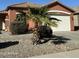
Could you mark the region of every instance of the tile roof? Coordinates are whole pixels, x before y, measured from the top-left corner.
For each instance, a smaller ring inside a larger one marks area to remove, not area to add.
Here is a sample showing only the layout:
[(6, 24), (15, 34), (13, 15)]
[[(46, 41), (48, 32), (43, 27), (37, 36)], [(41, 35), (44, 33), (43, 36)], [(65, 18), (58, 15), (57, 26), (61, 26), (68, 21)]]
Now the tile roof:
[(39, 8), (43, 5), (37, 4), (36, 4), (24, 2), (25, 3), (21, 3), (8, 6), (11, 7), (20, 7), (24, 8), (28, 7), (33, 8)]
[(30, 7), (31, 8), (39, 8), (43, 7), (48, 6), (57, 2), (58, 3), (62, 5), (68, 9), (72, 11), (73, 11), (75, 10), (71, 8), (64, 5), (58, 1), (53, 1), (45, 5), (37, 4), (29, 3), (27, 2), (15, 4), (8, 6), (6, 10), (7, 10), (11, 7), (22, 8)]

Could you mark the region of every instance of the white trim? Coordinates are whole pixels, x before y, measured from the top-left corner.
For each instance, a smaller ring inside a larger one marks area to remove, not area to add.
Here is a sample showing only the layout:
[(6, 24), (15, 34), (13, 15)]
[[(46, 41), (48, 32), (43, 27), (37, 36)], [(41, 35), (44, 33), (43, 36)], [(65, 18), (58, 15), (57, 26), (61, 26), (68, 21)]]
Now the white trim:
[(72, 14), (70, 13), (65, 11), (55, 10), (50, 10), (47, 12), (61, 12), (67, 14)]
[(10, 19), (6, 19), (4, 20), (8, 20)]
[(2, 25), (2, 29), (5, 30), (5, 23), (3, 21)]
[(22, 14), (20, 12), (16, 12), (16, 14)]

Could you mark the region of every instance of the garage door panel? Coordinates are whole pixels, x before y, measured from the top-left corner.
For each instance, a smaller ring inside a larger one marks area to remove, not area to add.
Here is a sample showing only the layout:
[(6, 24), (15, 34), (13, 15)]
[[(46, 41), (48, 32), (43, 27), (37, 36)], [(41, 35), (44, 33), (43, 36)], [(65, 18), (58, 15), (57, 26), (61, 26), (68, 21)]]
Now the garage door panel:
[(58, 27), (50, 27), (54, 30), (52, 31), (70, 31), (70, 16), (51, 16), (52, 18), (56, 18), (60, 20), (62, 20), (57, 23), (58, 25)]

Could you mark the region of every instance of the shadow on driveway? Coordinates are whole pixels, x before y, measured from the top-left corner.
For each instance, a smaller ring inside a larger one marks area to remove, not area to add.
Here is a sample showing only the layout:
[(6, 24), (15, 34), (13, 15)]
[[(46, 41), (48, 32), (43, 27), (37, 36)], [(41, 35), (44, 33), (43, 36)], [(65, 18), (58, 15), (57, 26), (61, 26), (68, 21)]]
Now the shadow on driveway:
[(11, 42), (13, 41), (7, 41), (9, 42), (4, 42), (0, 43), (0, 49), (7, 48), (7, 47), (19, 44), (19, 42), (17, 41)]
[(52, 42), (50, 42), (56, 44), (54, 45), (63, 44), (67, 42), (67, 41), (71, 40), (71, 39), (63, 37), (64, 36), (58, 36), (54, 35), (52, 39)]
[[(63, 37), (64, 36), (58, 36), (54, 35), (50, 38), (49, 38), (45, 39), (47, 38), (39, 39), (39, 44), (47, 43), (47, 42), (51, 40), (51, 44), (52, 43), (56, 45), (63, 44), (67, 43), (67, 41), (71, 40), (71, 39)], [(43, 42), (40, 41), (43, 40)]]

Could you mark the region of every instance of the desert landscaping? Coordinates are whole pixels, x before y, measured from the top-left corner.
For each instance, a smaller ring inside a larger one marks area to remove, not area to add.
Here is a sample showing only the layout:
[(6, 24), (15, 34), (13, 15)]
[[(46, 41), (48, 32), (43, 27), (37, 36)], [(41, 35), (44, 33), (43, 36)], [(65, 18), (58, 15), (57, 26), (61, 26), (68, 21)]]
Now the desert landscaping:
[(62, 52), (68, 51), (75, 50), (79, 49), (79, 39), (78, 41), (79, 35), (78, 37), (79, 32), (78, 31), (76, 32), (54, 32), (54, 36), (55, 34), (56, 36), (57, 41), (59, 38), (60, 42), (59, 40), (60, 43), (55, 44), (56, 40), (50, 40), (47, 42), (42, 44), (34, 45), (32, 44), (32, 40), (31, 39), (33, 35), (34, 34), (30, 34), (16, 35), (12, 35), (8, 33), (6, 33), (0, 34), (0, 57), (12, 57), (16, 58), (17, 57), (22, 57), (20, 58), (25, 57), (30, 57), (42, 55), (50, 54)]

